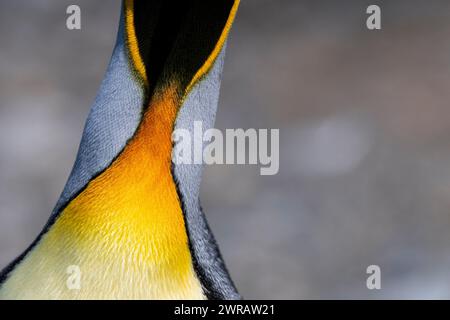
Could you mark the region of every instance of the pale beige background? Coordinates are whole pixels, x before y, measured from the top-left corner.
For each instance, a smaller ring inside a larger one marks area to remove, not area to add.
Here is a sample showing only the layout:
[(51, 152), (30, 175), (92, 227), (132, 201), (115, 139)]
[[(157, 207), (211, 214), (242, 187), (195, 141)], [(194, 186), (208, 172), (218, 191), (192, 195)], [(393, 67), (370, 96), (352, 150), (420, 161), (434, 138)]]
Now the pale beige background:
[[(450, 1), (376, 1), (383, 9), (383, 31), (371, 32), (365, 28), (365, 9), (372, 1), (243, 0), (229, 43), (217, 122), (217, 128), (281, 128), (280, 173), (275, 176), (260, 176), (257, 166), (217, 166), (207, 168), (203, 185), (203, 204), (237, 286), (245, 298), (450, 298)], [(71, 169), (85, 120), (110, 56), (116, 33), (119, 8), (119, 1), (58, 0), (14, 1), (0, 0), (0, 267), (4, 266), (33, 240), (46, 221)], [(68, 31), (65, 27), (65, 9), (70, 4), (79, 4), (82, 10), (82, 31)], [(365, 286), (365, 269), (371, 263), (382, 267), (382, 291), (368, 291)]]

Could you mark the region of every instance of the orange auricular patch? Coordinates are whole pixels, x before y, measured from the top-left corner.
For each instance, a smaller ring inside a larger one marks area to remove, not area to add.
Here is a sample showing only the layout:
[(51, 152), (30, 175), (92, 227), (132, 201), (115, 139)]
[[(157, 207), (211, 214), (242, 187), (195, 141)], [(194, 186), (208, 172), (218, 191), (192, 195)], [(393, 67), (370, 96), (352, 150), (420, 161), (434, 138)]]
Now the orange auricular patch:
[(235, 0), (231, 9), (227, 20), (225, 24), (220, 37), (213, 50), (205, 62), (202, 66), (196, 73), (189, 84), (186, 90), (186, 93), (189, 93), (195, 84), (206, 74), (207, 74), (213, 65), (216, 59), (223, 47), (229, 33), (237, 12), (241, 0)]
[(138, 42), (135, 31), (134, 20), (134, 0), (126, 0), (124, 4), (125, 6), (125, 14), (126, 36), (128, 49), (130, 57), (137, 73), (146, 86), (148, 81), (147, 78), (145, 66), (143, 60), (140, 55)]

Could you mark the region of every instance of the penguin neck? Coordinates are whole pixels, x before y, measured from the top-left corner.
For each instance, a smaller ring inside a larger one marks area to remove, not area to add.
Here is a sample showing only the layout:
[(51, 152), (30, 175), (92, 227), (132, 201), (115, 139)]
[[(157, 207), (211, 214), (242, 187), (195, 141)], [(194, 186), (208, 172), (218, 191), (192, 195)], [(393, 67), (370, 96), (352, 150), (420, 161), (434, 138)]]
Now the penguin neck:
[[(27, 293), (26, 286), (32, 283), (34, 288), (45, 288), (44, 294), (54, 294), (60, 298), (107, 298), (112, 296), (123, 299), (205, 299), (205, 293), (194, 268), (181, 204), (172, 174), (171, 163), (172, 142), (171, 135), (180, 103), (175, 87), (169, 86), (153, 96), (134, 135), (114, 161), (100, 174), (89, 182), (85, 189), (66, 206), (52, 226), (4, 285), (2, 292), (12, 297)], [(81, 290), (68, 290), (66, 286), (66, 267), (76, 265), (82, 272)], [(43, 292), (28, 291), (30, 299)], [(44, 275), (35, 279), (28, 278), (36, 274)]]
[[(151, 102), (136, 133), (116, 160), (101, 174), (89, 183), (85, 190), (76, 197), (64, 210), (47, 236), (55, 241), (68, 237), (75, 247), (86, 255), (83, 260), (95, 259), (103, 261), (102, 265), (130, 262), (119, 272), (130, 272), (135, 276), (149, 271), (150, 283), (161, 286), (157, 291), (159, 296), (176, 292), (199, 298), (203, 297), (202, 289), (193, 269), (184, 219), (174, 180), (171, 171), (171, 134), (177, 108), (177, 100), (173, 89), (169, 88)], [(163, 287), (170, 287), (170, 283), (177, 283), (173, 290), (162, 290)], [(187, 284), (186, 290), (180, 290)], [(139, 265), (146, 267), (138, 269)]]

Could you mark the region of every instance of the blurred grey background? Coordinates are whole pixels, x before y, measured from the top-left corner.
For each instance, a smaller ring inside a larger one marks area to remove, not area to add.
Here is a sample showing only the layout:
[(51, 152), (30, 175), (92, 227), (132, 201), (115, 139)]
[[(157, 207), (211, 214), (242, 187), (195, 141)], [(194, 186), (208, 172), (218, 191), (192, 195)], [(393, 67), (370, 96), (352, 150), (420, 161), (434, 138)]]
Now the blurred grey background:
[[(216, 128), (280, 128), (280, 173), (275, 176), (260, 176), (258, 166), (214, 166), (206, 168), (203, 184), (203, 204), (236, 285), (245, 298), (303, 299), (354, 298), (450, 298), (450, 2), (430, 0), (364, 1), (243, 0), (228, 45), (219, 111)], [(0, 267), (4, 266), (24, 249), (36, 236), (46, 221), (62, 189), (74, 161), (85, 119), (109, 60), (116, 35), (120, 1), (65, 0), (13, 1), (0, 0)], [(365, 26), (366, 6), (378, 3), (382, 9), (382, 31), (369, 31)], [(78, 4), (82, 11), (82, 31), (70, 31), (65, 28), (66, 9), (69, 4)], [(367, 290), (366, 285), (366, 267), (372, 264), (380, 265), (382, 274), (382, 290)]]

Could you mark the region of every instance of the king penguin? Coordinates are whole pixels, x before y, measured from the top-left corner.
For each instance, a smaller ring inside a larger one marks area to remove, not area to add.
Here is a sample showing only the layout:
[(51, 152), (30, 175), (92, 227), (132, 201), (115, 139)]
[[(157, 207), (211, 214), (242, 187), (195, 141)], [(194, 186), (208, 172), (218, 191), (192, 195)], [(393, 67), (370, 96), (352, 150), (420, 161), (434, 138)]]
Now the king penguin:
[[(117, 40), (105, 76), (87, 119), (74, 166), (61, 195), (48, 221), (33, 243), (0, 273), (0, 299), (241, 299), (229, 275), (200, 205), (199, 194), (202, 164), (174, 164), (172, 157), (173, 146), (172, 135), (175, 129), (182, 128), (194, 132), (194, 121), (201, 121), (205, 130), (212, 127), (214, 123), (227, 38), (239, 4), (239, 0), (216, 0), (212, 1), (192, 0), (123, 0)], [(77, 286), (70, 286), (71, 270), (77, 270)]]

